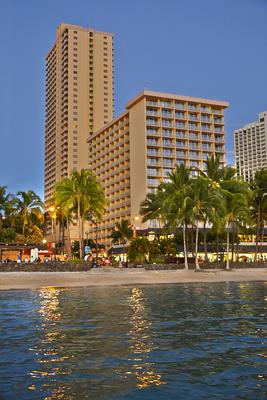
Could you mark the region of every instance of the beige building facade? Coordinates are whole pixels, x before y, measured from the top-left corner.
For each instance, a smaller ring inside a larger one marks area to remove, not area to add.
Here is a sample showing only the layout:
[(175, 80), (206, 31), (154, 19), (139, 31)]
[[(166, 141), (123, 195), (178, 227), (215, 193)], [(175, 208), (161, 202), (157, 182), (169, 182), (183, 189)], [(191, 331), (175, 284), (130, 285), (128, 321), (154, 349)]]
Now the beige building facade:
[[(45, 174), (44, 178), (45, 190), (45, 204), (47, 211), (52, 206), (54, 185), (59, 180), (70, 175), (72, 171), (88, 168), (90, 161), (90, 157), (87, 139), (113, 118), (113, 37), (111, 33), (97, 31), (63, 23), (58, 28), (56, 34), (56, 41), (46, 57), (46, 106), (45, 129)], [(74, 240), (78, 234), (75, 225), (71, 235)]]
[(250, 123), (241, 128), (234, 131), (235, 160), (236, 167), (238, 175), (242, 177), (245, 181), (250, 182), (254, 177), (256, 171), (262, 168), (267, 168), (267, 110), (259, 114), (258, 121)]
[(194, 166), (205, 170), (205, 161), (211, 154), (218, 154), (223, 165), (225, 161), (224, 110), (229, 104), (223, 101), (203, 99), (149, 91), (145, 90), (126, 104), (126, 111), (88, 138), (93, 170), (101, 182), (109, 202), (109, 206), (103, 220), (99, 225), (98, 237), (100, 241), (106, 244), (110, 244), (109, 236), (116, 222), (124, 218), (128, 219), (138, 230), (158, 228), (157, 221), (151, 221), (145, 224), (141, 223), (139, 212), (140, 203), (145, 199), (147, 193), (154, 192), (161, 181), (167, 179), (168, 173), (172, 171), (177, 164), (183, 163), (187, 166)]

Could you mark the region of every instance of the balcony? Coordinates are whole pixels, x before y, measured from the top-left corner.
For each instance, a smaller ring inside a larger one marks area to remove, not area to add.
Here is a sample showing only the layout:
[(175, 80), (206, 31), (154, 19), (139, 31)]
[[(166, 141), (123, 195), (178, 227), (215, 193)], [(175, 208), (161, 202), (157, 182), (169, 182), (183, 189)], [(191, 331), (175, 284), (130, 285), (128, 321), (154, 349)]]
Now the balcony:
[(198, 130), (198, 125), (196, 124), (189, 123), (189, 129)]
[(193, 148), (198, 149), (199, 147), (197, 143), (195, 142), (189, 142), (189, 148)]
[(162, 132), (162, 136), (171, 138), (172, 136), (172, 131), (166, 130), (163, 129)]
[(172, 166), (173, 164), (172, 160), (164, 159), (163, 162), (163, 166)]
[(172, 157), (173, 155), (172, 151), (170, 150), (163, 150), (163, 156)]
[[(224, 139), (221, 137), (215, 137), (215, 142), (218, 143), (216, 142), (224, 143)], [(237, 149), (238, 151), (238, 148)]]
[(197, 106), (189, 105), (188, 108), (189, 111), (197, 112), (198, 111)]
[(197, 115), (192, 114), (194, 115), (190, 114), (189, 117), (190, 121), (191, 120), (197, 121), (198, 120)]
[(180, 151), (176, 151), (176, 156), (179, 157), (186, 158), (186, 152)]
[(160, 157), (161, 155), (162, 154), (158, 151), (153, 149), (148, 149), (147, 151), (147, 155), (153, 156), (157, 156)]
[(160, 165), (159, 161), (157, 159), (153, 159), (149, 158), (147, 159), (147, 163), (148, 165), (152, 165), (159, 166)]
[(172, 113), (168, 112), (170, 113), (164, 112), (162, 112), (162, 117), (167, 118), (172, 118), (173, 117)]
[(186, 129), (186, 127), (184, 123), (177, 123), (176, 121), (175, 126), (177, 128), (181, 128)]
[(186, 118), (185, 113), (181, 112), (175, 112), (175, 118), (185, 119)]
[(149, 106), (158, 106), (158, 102), (156, 101), (147, 100), (146, 104)]
[(180, 139), (184, 139), (185, 138), (185, 134), (183, 133), (177, 133), (176, 132), (175, 137), (179, 139), (180, 137)]
[(158, 123), (156, 119), (147, 119), (146, 122), (147, 125), (158, 126)]
[(189, 138), (192, 139), (198, 140), (199, 138), (200, 137), (196, 134), (191, 134), (193, 133), (189, 134)]
[(147, 182), (149, 186), (158, 186), (158, 180), (156, 179), (148, 179)]
[(163, 146), (172, 146), (172, 141), (170, 140), (163, 140), (162, 143)]
[(209, 125), (206, 125), (202, 124), (201, 127), (202, 131), (211, 132), (212, 132), (212, 130)]
[(159, 171), (156, 169), (147, 169), (147, 176), (157, 176), (159, 175)]
[(177, 109), (182, 109), (182, 110), (186, 109), (185, 104), (183, 103), (175, 102), (174, 107)]
[(201, 110), (201, 112), (208, 113), (210, 113), (210, 107), (203, 107), (202, 105)]
[(160, 104), (162, 107), (171, 108), (172, 107), (172, 103), (171, 102), (167, 102), (161, 101)]
[(150, 136), (148, 135), (157, 136), (158, 134), (158, 130), (156, 129), (147, 129), (147, 135)]
[(147, 110), (146, 113), (147, 115), (152, 116), (159, 116), (158, 112), (157, 111)]
[(223, 122), (223, 118), (218, 118), (214, 117), (214, 124), (223, 124), (224, 120)]
[(223, 115), (223, 111), (218, 109), (211, 109), (212, 114), (216, 114)]
[(211, 141), (212, 141), (212, 137), (209, 135), (202, 134), (202, 140)]
[(159, 146), (159, 141), (155, 140), (152, 140), (148, 139), (147, 141), (147, 145), (152, 146)]
[(176, 141), (176, 147), (186, 147), (186, 142), (182, 141)]
[(171, 172), (172, 174), (172, 169), (170, 168), (166, 168), (168, 169), (163, 169), (163, 175), (166, 176), (168, 176)]
[(212, 150), (211, 146), (207, 144), (202, 144), (202, 149), (208, 150)]
[(167, 127), (168, 127), (172, 128), (173, 126), (171, 122), (169, 121), (162, 120), (162, 126)]
[(189, 155), (190, 153), (190, 158), (193, 158), (198, 159), (199, 155), (198, 152), (190, 152)]

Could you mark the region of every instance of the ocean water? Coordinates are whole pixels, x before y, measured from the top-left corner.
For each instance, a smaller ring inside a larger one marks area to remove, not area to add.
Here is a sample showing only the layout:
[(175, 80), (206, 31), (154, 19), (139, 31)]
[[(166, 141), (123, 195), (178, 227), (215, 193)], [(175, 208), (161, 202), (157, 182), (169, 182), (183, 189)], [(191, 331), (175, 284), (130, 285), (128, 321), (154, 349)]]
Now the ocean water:
[(0, 399), (33, 400), (68, 399), (115, 399), (149, 399), (153, 400), (174, 399), (184, 400), (237, 399), (267, 400), (267, 283), (223, 283), (219, 284), (206, 284), (60, 289), (51, 287), (38, 290), (0, 291)]

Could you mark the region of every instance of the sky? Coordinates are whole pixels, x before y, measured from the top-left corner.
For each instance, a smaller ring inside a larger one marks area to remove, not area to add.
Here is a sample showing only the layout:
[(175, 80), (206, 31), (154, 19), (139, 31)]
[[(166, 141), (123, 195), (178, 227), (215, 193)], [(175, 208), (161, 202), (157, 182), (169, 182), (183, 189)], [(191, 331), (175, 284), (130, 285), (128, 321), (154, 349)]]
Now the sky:
[(187, 96), (200, 97), (230, 101), (230, 106), (225, 115), (227, 160), (229, 164), (234, 162), (233, 141), (233, 130), (258, 119), (258, 113), (267, 109), (267, 0), (91, 0), (0, 0), (0, 114), (1, 118), (0, 143), (0, 185), (6, 185), (11, 193), (15, 193), (19, 190), (33, 190), (43, 197), (45, 92), (45, 56), (55, 40), (57, 26), (63, 22), (115, 33), (115, 111), (116, 115), (124, 111), (125, 103), (145, 88), (151, 90), (173, 93)]

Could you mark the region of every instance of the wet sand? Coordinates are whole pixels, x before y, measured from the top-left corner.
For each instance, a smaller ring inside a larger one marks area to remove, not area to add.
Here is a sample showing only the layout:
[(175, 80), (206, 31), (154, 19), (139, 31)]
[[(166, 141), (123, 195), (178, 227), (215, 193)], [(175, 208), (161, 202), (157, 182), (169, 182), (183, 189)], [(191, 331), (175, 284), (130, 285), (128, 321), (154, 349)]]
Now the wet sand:
[(177, 284), (181, 283), (214, 282), (240, 282), (267, 281), (267, 269), (259, 268), (226, 271), (218, 270), (208, 270), (199, 272), (182, 270), (148, 271), (141, 269), (127, 269), (123, 270), (115, 269), (99, 269), (86, 272), (4, 272), (0, 273), (0, 290), (15, 289), (37, 289), (43, 287), (74, 287), (97, 286), (106, 286), (148, 284)]

